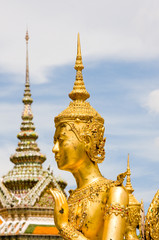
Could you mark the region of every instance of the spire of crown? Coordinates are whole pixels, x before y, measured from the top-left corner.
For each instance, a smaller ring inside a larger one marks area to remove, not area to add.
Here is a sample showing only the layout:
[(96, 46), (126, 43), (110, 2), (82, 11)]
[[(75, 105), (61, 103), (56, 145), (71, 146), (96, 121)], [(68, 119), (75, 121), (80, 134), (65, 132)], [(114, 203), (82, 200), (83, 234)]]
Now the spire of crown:
[(82, 61), (81, 50), (80, 40), (80, 36), (78, 32), (77, 47), (77, 54), (76, 58), (75, 67), (74, 67), (76, 71), (76, 77), (73, 89), (69, 96), (72, 100), (82, 100), (84, 101), (90, 97), (90, 95), (87, 91), (85, 87), (85, 85), (83, 79), (82, 71), (84, 68)]
[(73, 101), (70, 101), (70, 103), (68, 107), (55, 117), (55, 125), (56, 127), (62, 122), (76, 121), (77, 119), (81, 121), (86, 123), (91, 120), (94, 119), (99, 125), (100, 126), (104, 124), (104, 120), (96, 110), (91, 106), (89, 102), (84, 100), (89, 98), (90, 96), (85, 87), (82, 74), (82, 70), (84, 67), (82, 61), (80, 39), (79, 33), (78, 32), (77, 51), (77, 55), (75, 64), (76, 76), (76, 77), (73, 89), (69, 96)]
[(134, 191), (134, 190), (131, 183), (131, 177), (130, 179), (131, 173), (129, 159), (129, 155), (128, 153), (127, 167), (127, 177), (126, 186), (125, 186), (129, 193), (135, 192)]
[(77, 71), (80, 70), (80, 71), (84, 69), (83, 63), (82, 62), (81, 49), (80, 40), (80, 36), (78, 32), (77, 43), (77, 54), (76, 58), (75, 67), (74, 67)]

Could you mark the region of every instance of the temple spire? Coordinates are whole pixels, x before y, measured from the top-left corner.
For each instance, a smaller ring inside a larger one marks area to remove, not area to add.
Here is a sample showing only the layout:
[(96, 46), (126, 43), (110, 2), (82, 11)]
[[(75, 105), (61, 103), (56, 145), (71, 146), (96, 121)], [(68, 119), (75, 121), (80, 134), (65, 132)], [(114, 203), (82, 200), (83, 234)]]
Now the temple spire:
[(46, 159), (45, 155), (41, 154), (37, 144), (36, 141), (38, 137), (38, 135), (35, 131), (35, 127), (33, 121), (33, 115), (31, 107), (33, 100), (31, 97), (30, 85), (29, 78), (29, 73), (28, 46), (29, 34), (28, 36), (28, 31), (27, 29), (25, 38), (26, 42), (26, 76), (25, 83), (24, 96), (22, 100), (24, 104), (24, 109), (21, 116), (22, 120), (21, 126), (20, 129), (21, 130), (18, 134), (17, 137), (20, 141), (16, 150), (16, 153), (10, 157), (10, 160), (15, 164), (27, 164), (31, 163), (42, 164), (45, 160)]
[(127, 177), (126, 186), (125, 186), (129, 193), (135, 192), (134, 191), (134, 190), (131, 183), (131, 177), (130, 179), (131, 173), (129, 159), (129, 155), (128, 153), (127, 166)]
[(90, 97), (90, 95), (87, 91), (84, 84), (83, 78), (82, 71), (84, 68), (82, 61), (81, 50), (80, 40), (80, 36), (78, 32), (77, 45), (77, 54), (76, 58), (75, 67), (74, 67), (76, 71), (76, 77), (73, 89), (69, 96), (72, 100), (82, 100), (84, 101)]
[(29, 36), (28, 31), (27, 29), (25, 38), (26, 42), (26, 75), (25, 84), (24, 97), (22, 101), (23, 101), (24, 105), (24, 110), (22, 114), (22, 119), (27, 118), (25, 117), (32, 119), (33, 119), (33, 113), (32, 115), (31, 105), (33, 101), (33, 99), (31, 97), (30, 85), (29, 76), (29, 67), (28, 50), (28, 46)]
[(29, 68), (28, 55), (28, 46), (29, 36), (28, 31), (27, 29), (25, 38), (26, 42), (26, 84), (30, 85), (29, 84)]

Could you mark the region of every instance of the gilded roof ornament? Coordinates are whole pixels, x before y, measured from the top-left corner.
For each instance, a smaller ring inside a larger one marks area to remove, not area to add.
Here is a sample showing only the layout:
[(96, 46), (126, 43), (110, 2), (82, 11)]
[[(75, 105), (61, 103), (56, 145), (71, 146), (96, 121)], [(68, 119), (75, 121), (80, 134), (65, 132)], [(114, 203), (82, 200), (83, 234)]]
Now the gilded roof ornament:
[(129, 193), (133, 193), (134, 191), (133, 186), (132, 188), (131, 180), (130, 176), (131, 176), (130, 164), (129, 159), (129, 155), (128, 153), (127, 166), (127, 177), (126, 186), (125, 186), (127, 190)]
[(134, 190), (131, 183), (131, 177), (130, 179), (131, 174), (130, 165), (129, 159), (129, 155), (128, 153), (127, 166), (127, 175), (126, 184), (125, 188), (126, 188), (129, 194), (129, 205), (140, 205), (140, 204), (133, 194), (131, 194), (135, 191)]
[(138, 238), (136, 234), (136, 229), (140, 222), (140, 213), (141, 205), (132, 193), (134, 192), (134, 190), (131, 183), (131, 177), (130, 179), (131, 174), (129, 158), (129, 154), (128, 153), (127, 166), (127, 177), (126, 184), (125, 188), (127, 189), (129, 197), (128, 214), (128, 219), (126, 231), (126, 240), (138, 240)]

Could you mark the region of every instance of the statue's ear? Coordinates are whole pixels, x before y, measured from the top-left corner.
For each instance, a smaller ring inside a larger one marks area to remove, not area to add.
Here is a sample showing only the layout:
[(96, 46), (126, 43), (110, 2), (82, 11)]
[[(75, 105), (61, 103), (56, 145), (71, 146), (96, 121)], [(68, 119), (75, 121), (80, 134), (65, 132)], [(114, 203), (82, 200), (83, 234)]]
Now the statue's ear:
[(88, 153), (90, 151), (92, 143), (91, 138), (89, 135), (86, 135), (84, 139), (85, 143), (85, 149)]

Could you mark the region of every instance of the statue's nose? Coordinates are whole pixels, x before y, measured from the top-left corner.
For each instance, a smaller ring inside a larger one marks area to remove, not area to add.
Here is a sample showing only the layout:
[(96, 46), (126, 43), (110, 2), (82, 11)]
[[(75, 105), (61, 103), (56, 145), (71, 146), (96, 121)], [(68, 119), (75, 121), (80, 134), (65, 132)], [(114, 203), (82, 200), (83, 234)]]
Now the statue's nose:
[(54, 145), (52, 151), (54, 153), (60, 152), (59, 151), (59, 142), (57, 141)]

